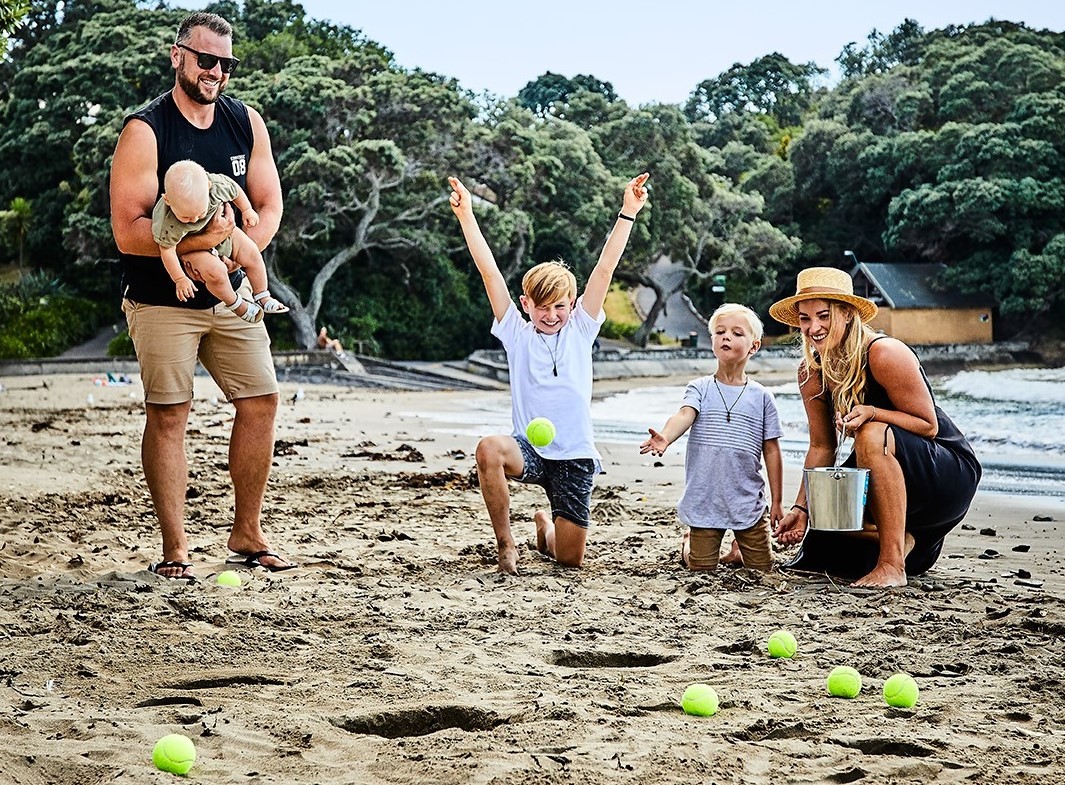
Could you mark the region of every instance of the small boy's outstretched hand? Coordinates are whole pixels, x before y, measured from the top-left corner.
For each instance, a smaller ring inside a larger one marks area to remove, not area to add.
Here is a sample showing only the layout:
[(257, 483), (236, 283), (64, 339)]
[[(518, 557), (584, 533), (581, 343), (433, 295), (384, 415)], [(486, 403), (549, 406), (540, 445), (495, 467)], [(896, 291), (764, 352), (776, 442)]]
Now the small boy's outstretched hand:
[(457, 177), (452, 176), (447, 179), (452, 191), (449, 198), (449, 202), (456, 216), (461, 217), (472, 214), (472, 198), (470, 192), (467, 188)]
[(253, 227), (257, 226), (260, 220), (258, 213), (253, 208), (242, 212), (242, 219), (244, 226)]
[(649, 452), (656, 456), (662, 456), (669, 445), (669, 441), (660, 433), (651, 428), (647, 429), (651, 437), (640, 445), (640, 454), (645, 454)]
[(623, 207), (623, 212), (627, 215), (634, 217), (643, 207), (646, 203), (648, 198), (648, 190), (646, 183), (650, 174), (645, 172), (630, 180), (625, 189)]

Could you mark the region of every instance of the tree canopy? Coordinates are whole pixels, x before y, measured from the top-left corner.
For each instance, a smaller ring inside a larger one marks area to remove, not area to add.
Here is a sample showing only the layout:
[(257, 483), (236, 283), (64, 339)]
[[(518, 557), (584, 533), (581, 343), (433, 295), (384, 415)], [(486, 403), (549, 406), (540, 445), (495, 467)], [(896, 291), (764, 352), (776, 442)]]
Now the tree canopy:
[[(276, 291), (292, 308), (290, 331), (277, 342), (309, 347), (323, 324), (333, 335), (395, 358), (450, 358), (489, 344), (490, 310), (446, 201), (446, 176), (458, 173), (474, 190), (483, 227), (512, 288), (533, 263), (563, 257), (582, 279), (593, 265), (612, 221), (623, 182), (642, 171), (651, 171), (651, 204), (637, 225), (617, 277), (654, 288), (659, 298), (636, 338), (644, 341), (669, 292), (648, 274), (653, 264), (669, 258), (683, 271), (673, 282), (706, 311), (719, 301), (709, 285), (716, 275), (729, 275), (729, 295), (761, 310), (792, 285), (794, 272), (808, 264), (845, 265), (844, 248), (869, 261), (944, 263), (944, 285), (990, 295), (1000, 307), (1003, 335), (1038, 325), (1061, 325), (1065, 253), (1065, 35), (1000, 21), (926, 31), (909, 19), (886, 35), (873, 30), (863, 48), (848, 42), (839, 57), (843, 80), (830, 88), (820, 67), (772, 53), (699, 82), (685, 105), (629, 106), (598, 76), (543, 73), (513, 97), (475, 96), (448, 76), (400, 67), (388, 49), (354, 29), (312, 19), (292, 0), (225, 0), (208, 6), (235, 24), (234, 52), (242, 61), (228, 91), (261, 111), (269, 129), (284, 189), (285, 217), (267, 256)], [(107, 181), (113, 148), (124, 116), (174, 85), (166, 53), (184, 10), (126, 0), (32, 0), (11, 36), (0, 80), (0, 260), (52, 273), (80, 294), (117, 305), (116, 251), (110, 231)]]

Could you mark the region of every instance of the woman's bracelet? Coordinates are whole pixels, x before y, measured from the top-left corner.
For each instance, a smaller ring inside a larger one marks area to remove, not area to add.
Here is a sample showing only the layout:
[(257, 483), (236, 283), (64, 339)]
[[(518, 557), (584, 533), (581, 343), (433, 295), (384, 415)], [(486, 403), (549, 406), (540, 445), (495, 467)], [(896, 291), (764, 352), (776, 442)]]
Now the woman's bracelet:
[(797, 509), (801, 511), (809, 517), (809, 513), (807, 508), (801, 505), (795, 504), (789, 509)]
[(627, 215), (622, 212), (619, 212), (617, 218), (625, 220), (631, 222), (635, 222), (635, 217), (631, 217)]
[(875, 420), (877, 415), (877, 411), (875, 406), (872, 407), (872, 414), (869, 420), (871, 422)]

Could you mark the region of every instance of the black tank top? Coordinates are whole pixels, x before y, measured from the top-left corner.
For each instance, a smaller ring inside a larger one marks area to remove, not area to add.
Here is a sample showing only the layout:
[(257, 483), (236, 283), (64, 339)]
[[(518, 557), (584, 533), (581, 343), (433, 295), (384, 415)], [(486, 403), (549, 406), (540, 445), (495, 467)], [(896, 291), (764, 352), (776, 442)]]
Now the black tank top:
[[(979, 471), (979, 463), (974, 451), (962, 432), (946, 413), (936, 404), (933, 390), (923, 367), (919, 364), (922, 379), (932, 399), (939, 429), (934, 440), (959, 454)], [(865, 362), (867, 373), (867, 383), (863, 403), (885, 410), (896, 410), (896, 406), (892, 403), (886, 390), (876, 378), (869, 366), (869, 347), (878, 340), (888, 336), (879, 336), (872, 339), (866, 347)], [(913, 348), (907, 345), (907, 348), (917, 356)]]
[[(162, 194), (164, 174), (170, 166), (180, 160), (191, 159), (202, 165), (207, 171), (231, 176), (246, 192), (246, 175), (254, 140), (247, 108), (242, 102), (222, 95), (215, 104), (215, 117), (210, 129), (200, 129), (191, 124), (181, 113), (170, 91), (160, 96), (138, 111), (126, 117), (123, 125), (134, 119), (147, 123), (154, 131), (157, 142), (159, 188), (157, 196)], [(174, 285), (159, 257), (147, 257), (119, 253), (123, 268), (123, 296), (137, 303), (204, 309), (212, 307), (219, 302), (201, 283), (194, 298), (183, 303), (177, 299)], [(235, 288), (244, 275), (240, 269), (230, 276)], [(241, 225), (240, 213), (235, 210), (237, 225)]]

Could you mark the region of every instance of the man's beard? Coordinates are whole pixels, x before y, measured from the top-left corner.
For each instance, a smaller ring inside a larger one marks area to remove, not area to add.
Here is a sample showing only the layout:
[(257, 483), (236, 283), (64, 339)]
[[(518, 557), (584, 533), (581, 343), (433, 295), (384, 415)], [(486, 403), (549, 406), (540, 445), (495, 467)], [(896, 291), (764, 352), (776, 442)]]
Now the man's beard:
[(217, 94), (214, 98), (208, 98), (202, 91), (197, 81), (188, 78), (182, 69), (178, 69), (177, 74), (178, 84), (189, 98), (195, 102), (204, 105), (210, 105), (215, 103), (224, 90), (224, 85), (220, 82)]

